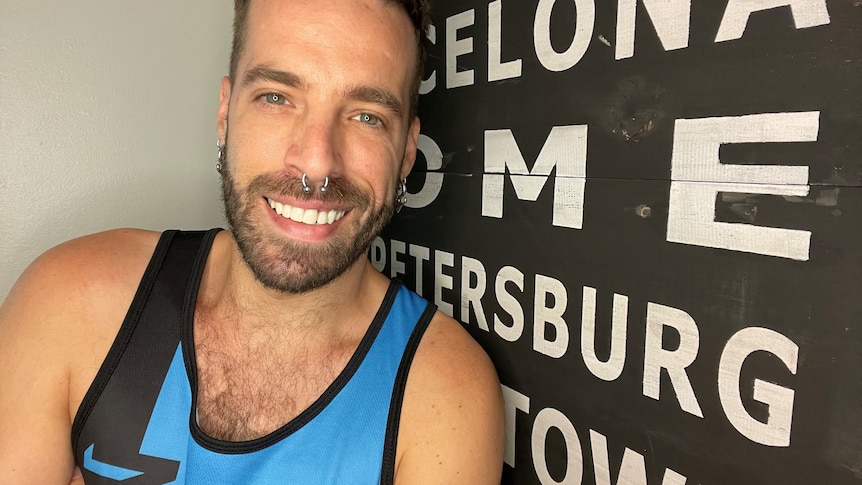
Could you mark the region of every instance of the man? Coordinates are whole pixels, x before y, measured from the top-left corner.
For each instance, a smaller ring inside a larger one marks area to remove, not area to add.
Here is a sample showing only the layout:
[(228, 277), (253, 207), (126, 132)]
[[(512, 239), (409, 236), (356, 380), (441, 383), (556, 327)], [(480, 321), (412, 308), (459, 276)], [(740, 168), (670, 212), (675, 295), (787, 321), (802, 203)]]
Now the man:
[(363, 254), (404, 196), (401, 182), (413, 166), (420, 125), (415, 110), (427, 8), (417, 0), (237, 0), (230, 76), (222, 81), (217, 121), (219, 163), (230, 232), (156, 234), (137, 230), (118, 230), (77, 239), (50, 250), (29, 267), (0, 309), (0, 468), (3, 483), (325, 483), (470, 484), (499, 483), (502, 462), (503, 420), (499, 383), (487, 357), (457, 323), (375, 271)]

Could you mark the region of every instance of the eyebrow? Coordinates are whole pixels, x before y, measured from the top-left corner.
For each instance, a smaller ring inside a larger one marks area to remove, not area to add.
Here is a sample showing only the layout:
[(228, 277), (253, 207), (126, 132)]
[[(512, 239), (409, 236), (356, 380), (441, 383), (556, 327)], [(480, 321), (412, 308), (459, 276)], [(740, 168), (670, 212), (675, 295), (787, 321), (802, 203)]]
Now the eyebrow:
[(346, 97), (353, 100), (381, 105), (390, 111), (396, 116), (400, 118), (403, 112), (403, 108), (401, 102), (394, 95), (387, 91), (379, 88), (367, 86), (356, 86), (346, 91)]
[(260, 81), (270, 81), (287, 86), (305, 89), (307, 84), (302, 77), (294, 73), (276, 70), (261, 66), (257, 66), (247, 71), (243, 77), (242, 86), (246, 87)]
[[(246, 87), (261, 81), (269, 81), (295, 88), (306, 90), (308, 85), (304, 78), (292, 72), (276, 70), (262, 66), (258, 66), (246, 71), (242, 81), (242, 86)], [(353, 100), (381, 105), (398, 117), (402, 117), (403, 109), (402, 103), (391, 93), (383, 89), (370, 86), (356, 86), (346, 90), (346, 97)]]

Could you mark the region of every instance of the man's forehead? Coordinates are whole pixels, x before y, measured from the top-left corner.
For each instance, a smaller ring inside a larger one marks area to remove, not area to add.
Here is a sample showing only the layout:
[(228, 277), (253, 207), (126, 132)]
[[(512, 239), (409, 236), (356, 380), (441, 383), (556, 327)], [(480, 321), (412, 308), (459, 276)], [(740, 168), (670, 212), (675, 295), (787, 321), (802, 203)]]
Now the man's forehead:
[(349, 69), (354, 76), (365, 74), (379, 77), (387, 81), (411, 83), (416, 61), (416, 48), (415, 35), (410, 18), (398, 3), (381, 0), (254, 0), (251, 4), (245, 27), (245, 44), (239, 63), (241, 67), (236, 74), (242, 79), (244, 71), (263, 65), (292, 72), (297, 64), (312, 61), (333, 71), (331, 75), (339, 75), (341, 70)]
[[(384, 27), (388, 30), (395, 30), (413, 33), (413, 23), (403, 4), (393, 0), (249, 0), (248, 18), (257, 17), (258, 27), (263, 19), (283, 16), (301, 23), (343, 15), (352, 18), (357, 18), (357, 13), (368, 14), (378, 20), (380, 27)], [(352, 32), (345, 32), (345, 36), (352, 36)]]
[[(325, 34), (311, 39), (320, 44), (340, 42), (340, 45), (349, 47), (365, 40), (380, 44), (383, 48), (386, 40), (394, 40), (400, 51), (411, 51), (415, 43), (415, 31), (409, 16), (400, 3), (381, 0), (256, 0), (251, 3), (246, 20), (245, 31), (247, 41), (260, 36), (266, 37), (265, 41), (271, 41), (273, 37), (289, 38), (309, 32), (313, 34)], [(409, 38), (412, 42), (403, 42)]]

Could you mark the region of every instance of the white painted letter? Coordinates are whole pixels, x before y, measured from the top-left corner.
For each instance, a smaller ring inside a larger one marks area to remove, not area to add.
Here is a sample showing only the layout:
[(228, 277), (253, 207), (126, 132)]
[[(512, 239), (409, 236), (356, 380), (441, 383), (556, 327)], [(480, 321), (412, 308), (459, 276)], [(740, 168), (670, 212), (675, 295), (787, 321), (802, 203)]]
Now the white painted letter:
[(525, 413), (529, 413), (530, 400), (528, 396), (522, 394), (504, 385), (501, 385), (504, 400), (506, 435), (506, 445), (504, 457), (504, 462), (513, 468), (515, 465), (515, 436), (517, 409)]
[[(628, 448), (625, 448), (616, 483), (618, 485), (647, 485), (645, 463), (642, 455)], [(606, 437), (598, 432), (590, 430), (590, 437), (594, 468), (596, 485), (611, 485), (610, 472)], [(665, 469), (662, 485), (685, 485), (687, 478), (670, 469)]]
[(418, 245), (410, 244), (409, 249), (409, 254), (415, 258), (415, 271), (416, 275), (415, 288), (416, 293), (422, 296), (423, 294), (423, 282), (424, 270), (423, 272), (424, 262), (430, 260), (430, 253), (429, 248)]
[(435, 285), (434, 293), (435, 297), (435, 303), (441, 311), (451, 317), (453, 316), (453, 304), (443, 301), (442, 292), (443, 288), (449, 289), (453, 289), (453, 279), (451, 275), (443, 273), (443, 266), (452, 268), (454, 264), (454, 254), (438, 250), (435, 250), (435, 259), (434, 263)]
[(524, 283), (524, 274), (516, 268), (509, 266), (502, 267), (496, 276), (495, 285), (495, 293), (499, 304), (512, 318), (512, 322), (511, 326), (505, 325), (495, 313), (494, 318), (494, 330), (502, 339), (513, 342), (519, 339), (523, 333), (524, 325), (524, 317), (523, 310), (515, 297), (508, 293), (505, 286), (506, 282), (511, 282), (515, 283), (518, 289), (523, 291)]
[(555, 51), (551, 43), (550, 26), (552, 13), (556, 0), (539, 0), (534, 26), (534, 44), (538, 59), (543, 66), (550, 71), (557, 72), (564, 71), (572, 67), (580, 61), (586, 52), (589, 46), (594, 28), (595, 18), (595, 6), (593, 0), (575, 0), (576, 9), (575, 32), (572, 44), (566, 51), (562, 53)]
[[(534, 466), (541, 485), (580, 485), (583, 474), (583, 460), (581, 447), (578, 436), (574, 427), (564, 414), (554, 408), (545, 408), (538, 413), (535, 419), (531, 439), (531, 446)], [(566, 444), (567, 463), (565, 476), (559, 481), (554, 480), (551, 476), (547, 467), (546, 454), (545, 456), (547, 434), (551, 428), (556, 428), (561, 432)]]
[(502, 0), (496, 0), (488, 4), (489, 25), (488, 26), (488, 82), (520, 77), (521, 75), (521, 59), (517, 59), (503, 63), (502, 58)]
[[(436, 85), (436, 69), (429, 76), (429, 78), (421, 81), (419, 89), (419, 94), (422, 95), (427, 94), (435, 89)], [(436, 28), (432, 23), (428, 27), (427, 37), (432, 44), (436, 45)]]
[[(625, 448), (616, 484), (635, 485), (647, 485), (645, 464), (643, 456), (627, 448)], [(595, 431), (590, 430), (591, 451), (592, 451), (596, 485), (611, 485), (610, 467), (608, 455), (607, 441), (605, 436)]]
[[(561, 358), (568, 349), (569, 339), (569, 330), (567, 324), (562, 317), (567, 307), (567, 291), (564, 285), (558, 280), (538, 274), (535, 275), (533, 336), (533, 347), (536, 351), (553, 358)], [(554, 327), (555, 340), (547, 340), (545, 335), (547, 323)], [(546, 303), (548, 295), (553, 296), (553, 307), (548, 307)]]
[[(687, 48), (690, 30), (690, 20), (691, 0), (641, 0), (645, 9), (649, 15), (658, 36), (665, 51)], [(637, 0), (619, 0), (617, 14), (617, 28), (615, 52), (615, 58), (618, 60), (632, 57), (634, 53)]]
[(383, 272), (386, 264), (386, 249), (385, 242), (382, 238), (378, 236), (373, 241), (371, 245), (369, 258), (372, 264), (378, 271)]
[(729, 192), (804, 196), (808, 194), (808, 167), (771, 165), (735, 165), (721, 162), (719, 158), (720, 145), (730, 143), (798, 142), (817, 140), (819, 127), (819, 112), (758, 114), (744, 116), (677, 120), (675, 126), (670, 189), (667, 240), (672, 242), (768, 255), (804, 261), (809, 259), (810, 231), (755, 226), (747, 224), (715, 222), (715, 200), (719, 192)]
[[(626, 448), (623, 454), (623, 460), (620, 464), (620, 471), (617, 477), (616, 485), (647, 485), (646, 468), (643, 455), (633, 450)], [(611, 485), (611, 468), (608, 458), (608, 441), (603, 434), (596, 431), (590, 430), (590, 446), (593, 451), (593, 469), (596, 475), (596, 485)], [(665, 468), (662, 485), (685, 485), (686, 478), (669, 468)]]
[(458, 71), (457, 58), (462, 55), (472, 53), (473, 51), (473, 38), (469, 37), (459, 40), (457, 37), (457, 31), (462, 28), (472, 26), (475, 20), (475, 13), (473, 9), (466, 11), (447, 18), (446, 23), (446, 49), (447, 89), (472, 85), (474, 82), (474, 75), (473, 70)]
[(392, 239), (390, 249), (391, 256), (390, 275), (391, 278), (395, 278), (400, 274), (405, 274), (405, 266), (403, 262), (398, 260), (398, 254), (405, 254), (406, 250), (406, 245), (404, 242)]
[(621, 375), (625, 361), (628, 306), (628, 296), (614, 294), (613, 305), (611, 338), (610, 347), (610, 356), (606, 362), (599, 360), (595, 351), (596, 301), (596, 289), (585, 286), (583, 290), (581, 346), (581, 352), (585, 364), (593, 375), (606, 381), (613, 381)]
[[(696, 416), (704, 418), (685, 369), (695, 361), (699, 347), (699, 331), (693, 319), (685, 311), (653, 303), (648, 302), (644, 359), (643, 395), (658, 400), (660, 396), (660, 376), (662, 368), (666, 369), (680, 405), (681, 409)], [(678, 332), (680, 343), (676, 350), (671, 351), (662, 348), (663, 332), (665, 327), (672, 327)]]
[(483, 178), (482, 215), (488, 217), (503, 218), (503, 193), (505, 172), (509, 171), (516, 196), (521, 200), (536, 201), (553, 168), (556, 172), (554, 198), (553, 225), (578, 229), (582, 228), (584, 195), (586, 175), (587, 125), (553, 127), (530, 172), (510, 129), (485, 131), (485, 174)]
[(794, 396), (794, 391), (759, 379), (755, 379), (753, 396), (756, 401), (766, 404), (768, 408), (768, 420), (764, 423), (756, 420), (747, 412), (742, 402), (740, 391), (740, 376), (742, 367), (746, 358), (756, 351), (767, 351), (778, 357), (793, 375), (797, 374), (798, 346), (786, 337), (774, 331), (764, 328), (752, 327), (741, 330), (731, 337), (726, 345), (719, 362), (719, 395), (722, 406), (729, 421), (744, 436), (757, 443), (769, 446), (786, 447), (790, 445), (790, 441)]
[(790, 6), (796, 29), (805, 28), (828, 24), (830, 19), (825, 0), (729, 0), (727, 7), (716, 37), (715, 42), (739, 39), (743, 36), (751, 12), (766, 10), (784, 6)]
[[(487, 321), (482, 305), (481, 298), (484, 294), (486, 289), (486, 271), (483, 265), (480, 261), (465, 256), (462, 257), (461, 290), (460, 318), (463, 323), (470, 323), (469, 314), (469, 310), (472, 305), (476, 318), (477, 325), (484, 330), (489, 332), (489, 327)], [(476, 287), (470, 287), (471, 274), (476, 276)]]
[(406, 206), (410, 208), (422, 208), (431, 204), (439, 194), (442, 187), (444, 174), (440, 173), (432, 173), (432, 171), (439, 170), (443, 164), (443, 155), (441, 150), (434, 140), (427, 136), (420, 134), (418, 140), (417, 148), (425, 158), (427, 170), (425, 174), (425, 182), (421, 190), (416, 193), (408, 193)]

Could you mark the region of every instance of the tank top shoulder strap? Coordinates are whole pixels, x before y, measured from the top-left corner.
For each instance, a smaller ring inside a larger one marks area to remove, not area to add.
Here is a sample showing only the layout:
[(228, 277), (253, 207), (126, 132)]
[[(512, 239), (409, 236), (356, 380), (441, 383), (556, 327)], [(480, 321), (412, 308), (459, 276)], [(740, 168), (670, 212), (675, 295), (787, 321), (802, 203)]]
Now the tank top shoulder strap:
[(403, 350), (394, 383), (384, 440), (383, 455), (381, 465), (380, 485), (392, 485), (394, 481), (397, 445), (397, 437), (400, 424), (401, 413), (406, 384), (410, 368), (418, 346), (437, 310), (437, 306), (425, 300), (397, 282), (398, 288), (397, 298), (393, 305), (392, 311), (399, 312), (410, 316), (410, 320), (415, 321), (408, 335), (403, 336), (398, 340), (403, 340)]
[[(81, 446), (93, 442), (85, 436), (120, 416), (113, 416), (112, 408), (129, 416), (149, 416), (173, 356), (184, 333), (182, 318), (189, 306), (194, 304), (206, 260), (213, 241), (220, 228), (207, 231), (164, 231), (148, 264), (126, 316), (108, 353), (77, 411), (72, 428), (72, 443), (77, 457), (83, 452)], [(140, 399), (131, 399), (120, 394), (132, 388)], [(125, 410), (113, 405), (121, 402)], [(140, 408), (132, 410), (129, 406)]]

